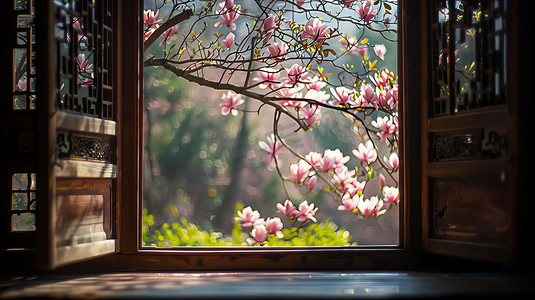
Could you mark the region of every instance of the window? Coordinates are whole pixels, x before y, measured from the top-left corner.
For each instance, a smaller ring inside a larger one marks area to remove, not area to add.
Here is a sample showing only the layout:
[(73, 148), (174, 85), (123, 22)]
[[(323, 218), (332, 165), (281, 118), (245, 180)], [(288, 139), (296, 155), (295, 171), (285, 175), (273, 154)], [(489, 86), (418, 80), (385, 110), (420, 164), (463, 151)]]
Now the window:
[[(11, 17), (0, 19), (3, 25), (17, 28), (16, 15), (30, 15), (35, 12), (35, 27), (48, 29), (36, 30), (35, 41), (41, 45), (37, 53), (34, 82), (24, 91), (9, 68), (2, 69), (2, 76), (11, 85), (1, 85), (2, 93), (9, 96), (1, 111), (8, 128), (2, 132), (2, 139), (9, 142), (2, 149), (2, 161), (7, 173), (3, 175), (2, 234), (2, 249), (20, 250), (30, 257), (36, 248), (37, 261), (48, 268), (96, 256), (103, 256), (90, 264), (129, 269), (134, 265), (148, 269), (338, 269), (409, 268), (415, 258), (422, 263), (433, 262), (411, 255), (423, 251), (445, 255), (510, 263), (529, 261), (528, 244), (530, 211), (534, 209), (526, 187), (530, 184), (531, 152), (521, 145), (529, 132), (529, 113), (534, 107), (526, 98), (530, 82), (518, 66), (530, 61), (526, 48), (520, 46), (519, 37), (526, 33), (528, 21), (520, 17), (522, 3), (515, 1), (404, 1), (400, 3), (400, 65), (402, 102), (400, 106), (400, 189), (401, 195), (400, 212), (400, 246), (392, 248), (284, 248), (268, 251), (263, 247), (248, 247), (246, 251), (205, 248), (155, 251), (141, 248), (142, 147), (143, 135), (138, 130), (143, 122), (142, 83), (142, 24), (138, 19), (143, 8), (139, 1), (67, 1), (15, 1), (13, 9), (1, 11)], [(98, 236), (80, 236), (72, 240), (92, 242), (66, 246), (58, 235), (58, 201), (78, 198), (91, 213), (85, 216), (99, 224)], [(481, 36), (478, 45), (488, 47), (475, 55), (477, 62), (471, 67), (486, 75), (481, 83), (456, 76), (455, 52), (455, 47), (465, 44), (451, 42), (464, 29), (485, 32), (488, 24), (494, 31)], [(76, 47), (67, 44), (49, 24), (67, 24), (70, 37), (86, 36), (95, 56), (88, 64), (96, 65), (91, 86), (77, 95)], [(13, 210), (13, 193), (29, 194), (27, 206), (32, 210), (32, 185), (35, 189), (36, 231), (11, 231), (11, 217)], [(462, 228), (449, 221), (466, 221), (473, 217), (497, 218), (503, 238), (482, 234)], [(494, 130), (498, 137), (506, 135), (507, 150), (496, 157), (482, 156), (466, 141), (490, 140)], [(20, 29), (2, 50), (11, 65), (22, 60), (22, 52), (13, 51), (27, 30)], [(104, 154), (89, 157), (70, 148), (74, 139), (85, 145), (110, 145)], [(456, 160), (445, 161), (453, 154), (447, 147), (437, 152), (440, 140), (449, 140), (465, 150), (456, 152)], [(494, 205), (495, 198), (478, 197), (484, 190), (501, 186), (498, 194), (502, 205)], [(474, 214), (467, 218), (464, 213), (467, 200), (474, 204), (491, 203), (486, 210), (469, 208)], [(472, 101), (477, 98), (498, 100), (497, 105), (473, 108)], [(34, 178), (36, 183), (15, 188), (12, 176)], [(66, 60), (60, 61), (66, 69), (56, 69), (58, 49), (68, 49)], [(463, 11), (473, 13), (488, 11), (480, 23), (463, 15)], [(441, 94), (434, 84), (441, 74), (449, 94)], [(451, 41), (438, 46), (436, 37), (438, 27), (449, 33), (440, 36)], [(69, 82), (70, 89), (63, 99), (60, 92), (62, 80)], [(435, 51), (446, 51), (446, 66), (438, 64), (440, 54)], [(73, 16), (86, 22), (81, 31), (75, 27)], [(471, 193), (460, 198), (453, 197), (464, 186)], [(69, 102), (89, 111), (69, 110)], [(439, 21), (438, 16), (447, 12), (450, 16), (447, 22)], [(498, 83), (485, 91), (478, 88), (487, 83)], [(507, 63), (499, 59), (504, 48), (507, 52)], [(57, 7), (63, 7), (67, 13), (55, 14)], [(30, 79), (34, 76), (30, 67), (25, 74)], [(23, 95), (27, 102), (12, 100)], [(484, 70), (497, 69), (498, 75)], [(111, 75), (112, 81), (106, 81), (106, 74)], [(461, 89), (466, 82), (471, 89)], [(58, 148), (58, 141), (66, 144)]]
[[(398, 245), (399, 241), (398, 206), (399, 202), (398, 149), (397, 1), (339, 3), (321, 1), (308, 3), (235, 1), (230, 0), (213, 3), (149, 1), (144, 3), (144, 160), (143, 173), (144, 245), (164, 247), (202, 245), (244, 246), (251, 245), (300, 246)], [(184, 15), (184, 21), (177, 24), (175, 20)]]
[(11, 222), (11, 231), (35, 231), (36, 192), (36, 174), (34, 173), (26, 174), (28, 173), (15, 173), (12, 177), (12, 204), (11, 211), (12, 209)]

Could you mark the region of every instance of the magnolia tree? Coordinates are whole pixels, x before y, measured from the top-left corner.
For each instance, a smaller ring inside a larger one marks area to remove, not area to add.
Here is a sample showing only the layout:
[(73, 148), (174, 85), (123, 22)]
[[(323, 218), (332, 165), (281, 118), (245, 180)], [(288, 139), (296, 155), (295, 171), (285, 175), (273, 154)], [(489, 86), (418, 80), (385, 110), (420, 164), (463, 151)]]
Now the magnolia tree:
[[(258, 102), (256, 113), (273, 112), (272, 134), (260, 138), (258, 146), (269, 153), (271, 163), (283, 182), (287, 196), (277, 206), (279, 217), (288, 217), (294, 227), (315, 223), (317, 207), (305, 200), (297, 203), (287, 185), (296, 185), (303, 194), (320, 192), (329, 194), (341, 213), (351, 214), (360, 219), (378, 217), (400, 202), (398, 186), (398, 89), (397, 76), (383, 66), (387, 48), (381, 43), (372, 44), (370, 35), (380, 36), (385, 40), (396, 41), (396, 0), (300, 1), (251, 0), (187, 1), (172, 0), (154, 4), (155, 9), (144, 10), (144, 48), (147, 53), (144, 67), (161, 67), (190, 82), (221, 91), (220, 114), (236, 116), (246, 102)], [(319, 126), (322, 115), (326, 110), (341, 114), (352, 129), (344, 134), (356, 136), (358, 141), (351, 153), (343, 153), (338, 149), (325, 149), (321, 152), (302, 153), (284, 137), (279, 129), (283, 119), (292, 120), (296, 131), (308, 132)], [(245, 228), (251, 229), (249, 244), (262, 244), (271, 236), (282, 238), (282, 220), (278, 217), (262, 218), (256, 210), (248, 206), (237, 213), (236, 219)], [(283, 152), (294, 157), (289, 164), (283, 164), (280, 156)], [(352, 154), (360, 163), (354, 168), (347, 165)], [(147, 52), (150, 46), (159, 47), (159, 51)], [(347, 59), (358, 60), (360, 64), (349, 64)]]

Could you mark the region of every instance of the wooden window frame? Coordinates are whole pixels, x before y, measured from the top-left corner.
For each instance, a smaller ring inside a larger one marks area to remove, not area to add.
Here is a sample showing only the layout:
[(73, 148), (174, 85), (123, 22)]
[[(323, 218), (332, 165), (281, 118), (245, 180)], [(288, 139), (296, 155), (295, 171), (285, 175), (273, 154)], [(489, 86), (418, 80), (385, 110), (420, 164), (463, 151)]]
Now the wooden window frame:
[[(139, 17), (143, 9), (141, 0), (136, 0), (123, 7), (119, 16), (122, 26), (119, 33), (123, 38), (119, 51), (127, 64), (123, 64), (120, 81), (122, 89), (118, 110), (119, 130), (119, 177), (118, 202), (119, 254), (103, 258), (123, 268), (134, 267), (145, 269), (212, 269), (374, 269), (392, 269), (407, 268), (421, 249), (421, 239), (411, 238), (414, 232), (420, 232), (421, 224), (421, 209), (418, 200), (410, 203), (403, 200), (400, 206), (400, 246), (361, 246), (356, 248), (304, 247), (279, 247), (273, 248), (247, 247), (217, 248), (203, 247), (188, 249), (145, 249), (141, 247), (141, 169), (142, 137), (139, 131), (130, 128), (141, 128), (143, 96), (142, 83), (143, 78), (141, 29), (143, 24)], [(400, 108), (400, 117), (402, 123), (400, 135), (401, 143), (400, 155), (402, 163), (400, 167), (401, 176), (400, 185), (402, 199), (414, 198), (419, 200), (420, 186), (420, 167), (406, 168), (407, 164), (418, 166), (420, 160), (418, 143), (408, 143), (404, 141), (420, 139), (420, 108), (416, 101), (404, 101)], [(405, 9), (414, 1), (407, 0), (400, 4), (399, 16), (401, 32), (398, 43), (399, 70), (402, 78), (415, 78), (420, 71), (421, 66), (417, 63), (409, 62), (404, 53), (419, 51), (417, 35), (408, 36), (408, 32), (420, 31), (425, 35), (425, 26), (418, 26), (422, 19), (418, 13), (425, 11), (425, 5), (416, 10)], [(414, 89), (409, 86), (410, 81), (401, 79), (402, 85), (400, 89), (404, 99), (418, 99), (424, 88)], [(138, 28), (137, 35), (131, 28)], [(411, 15), (411, 22), (405, 22)]]

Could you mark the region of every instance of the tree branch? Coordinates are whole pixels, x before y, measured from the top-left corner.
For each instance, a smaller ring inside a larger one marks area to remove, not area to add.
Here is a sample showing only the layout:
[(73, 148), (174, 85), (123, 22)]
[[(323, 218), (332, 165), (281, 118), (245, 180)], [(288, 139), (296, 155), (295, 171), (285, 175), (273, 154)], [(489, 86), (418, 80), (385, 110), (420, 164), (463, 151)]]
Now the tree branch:
[(192, 16), (193, 16), (193, 9), (188, 9), (183, 11), (179, 14), (166, 21), (151, 34), (144, 43), (144, 51), (148, 51), (147, 50), (165, 31), (174, 26), (188, 19)]
[(150, 59), (144, 62), (144, 66), (161, 66), (175, 74), (177, 76), (186, 79), (187, 81), (196, 83), (202, 86), (206, 86), (218, 90), (233, 91), (244, 96), (258, 100), (265, 104), (269, 105), (288, 116), (298, 124), (300, 128), (306, 131), (309, 127), (304, 120), (297, 117), (292, 114), (283, 106), (275, 101), (285, 99), (281, 99), (273, 97), (266, 97), (265, 95), (253, 92), (248, 90), (248, 87), (241, 87), (230, 84), (211, 81), (194, 75), (169, 63), (164, 59)]

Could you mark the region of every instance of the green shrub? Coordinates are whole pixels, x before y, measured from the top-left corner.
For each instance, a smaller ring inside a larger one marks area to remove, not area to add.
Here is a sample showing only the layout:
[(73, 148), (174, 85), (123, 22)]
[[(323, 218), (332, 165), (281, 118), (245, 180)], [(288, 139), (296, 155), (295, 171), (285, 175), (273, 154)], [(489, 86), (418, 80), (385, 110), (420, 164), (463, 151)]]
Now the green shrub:
[[(245, 232), (239, 221), (234, 221), (234, 226), (230, 236), (225, 236), (219, 232), (202, 230), (200, 227), (182, 218), (172, 224), (164, 223), (160, 229), (155, 230), (151, 227), (154, 225), (154, 216), (149, 214), (145, 208), (143, 211), (143, 245), (159, 247), (196, 246), (251, 246), (245, 241), (249, 236), (248, 232)], [(313, 224), (300, 228), (295, 227), (287, 228), (282, 230), (283, 238), (279, 238), (275, 235), (270, 235), (266, 241), (254, 245), (261, 246), (355, 246), (358, 243), (350, 243), (351, 237), (350, 232), (345, 229), (341, 228), (332, 221), (321, 221), (323, 222)]]

